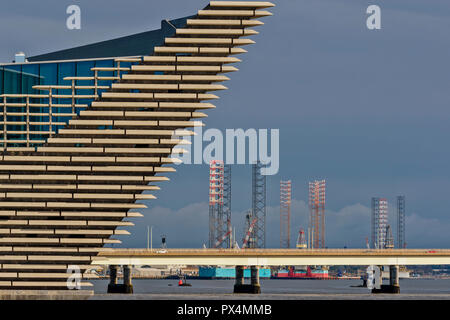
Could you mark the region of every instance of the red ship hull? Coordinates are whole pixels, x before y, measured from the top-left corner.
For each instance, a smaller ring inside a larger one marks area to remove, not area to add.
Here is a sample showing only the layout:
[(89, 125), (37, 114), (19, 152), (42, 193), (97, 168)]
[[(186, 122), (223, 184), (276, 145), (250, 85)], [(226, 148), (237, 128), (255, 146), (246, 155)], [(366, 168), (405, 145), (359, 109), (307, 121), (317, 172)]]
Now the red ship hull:
[(280, 271), (273, 277), (276, 278), (295, 278), (316, 279), (327, 279), (329, 278), (328, 271), (326, 270), (312, 270), (309, 266), (305, 272), (294, 271), (291, 267), (288, 271)]

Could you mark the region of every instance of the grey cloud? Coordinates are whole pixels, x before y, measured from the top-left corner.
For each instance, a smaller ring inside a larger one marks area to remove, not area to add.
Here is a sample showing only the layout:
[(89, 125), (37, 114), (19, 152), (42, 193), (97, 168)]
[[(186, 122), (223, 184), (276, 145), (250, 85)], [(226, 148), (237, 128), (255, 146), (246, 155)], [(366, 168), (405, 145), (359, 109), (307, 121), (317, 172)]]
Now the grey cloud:
[[(158, 206), (140, 211), (144, 214), (144, 218), (135, 218), (130, 221), (137, 223), (135, 227), (125, 229), (131, 231), (133, 236), (122, 236), (122, 247), (145, 247), (147, 242), (147, 226), (153, 226), (153, 245), (158, 248), (161, 244), (161, 235), (166, 235), (168, 247), (178, 247), (199, 248), (208, 243), (208, 204), (204, 202), (190, 204), (177, 210)], [(365, 247), (366, 236), (370, 238), (370, 208), (358, 203), (344, 207), (338, 211), (326, 210), (326, 246), (332, 248), (360, 248)], [(445, 247), (450, 241), (450, 222), (432, 218), (427, 218), (416, 213), (412, 213), (406, 218), (407, 236), (407, 243), (409, 248), (422, 248), (427, 247), (434, 248)], [(309, 210), (305, 201), (293, 199), (291, 207), (291, 247), (294, 247), (300, 227), (307, 231)], [(279, 247), (279, 206), (269, 206), (267, 210), (267, 231), (266, 235), (267, 247), (275, 248)], [(240, 245), (244, 236), (244, 223), (245, 211), (240, 212), (233, 212), (233, 226), (236, 230), (237, 241)], [(389, 214), (390, 221), (395, 238), (396, 233), (395, 216), (395, 209), (390, 207)]]

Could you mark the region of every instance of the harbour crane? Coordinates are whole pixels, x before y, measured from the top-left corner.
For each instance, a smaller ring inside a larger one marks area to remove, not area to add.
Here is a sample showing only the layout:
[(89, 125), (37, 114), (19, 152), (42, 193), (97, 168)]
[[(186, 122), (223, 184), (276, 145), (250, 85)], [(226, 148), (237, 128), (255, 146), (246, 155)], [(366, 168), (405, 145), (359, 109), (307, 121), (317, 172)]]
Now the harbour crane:
[(224, 234), (221, 239), (218, 239), (215, 244), (215, 248), (218, 248), (229, 236), (230, 240), (230, 245), (232, 244), (232, 240), (231, 238), (232, 232), (232, 228), (230, 220), (228, 220), (228, 229), (227, 233)]
[(243, 244), (242, 248), (246, 248), (250, 238), (250, 236), (253, 231), (255, 225), (257, 221), (257, 218), (254, 218), (251, 223), (246, 234)]

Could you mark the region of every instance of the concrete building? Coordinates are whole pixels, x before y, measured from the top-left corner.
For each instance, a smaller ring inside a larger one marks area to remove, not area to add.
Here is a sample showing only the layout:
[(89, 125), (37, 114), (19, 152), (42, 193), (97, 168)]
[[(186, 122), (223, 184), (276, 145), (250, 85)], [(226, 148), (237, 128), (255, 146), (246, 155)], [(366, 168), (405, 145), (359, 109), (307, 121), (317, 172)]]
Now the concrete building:
[[(156, 184), (170, 179), (165, 175), (176, 170), (170, 165), (178, 160), (169, 157), (173, 152), (183, 152), (182, 148), (175, 148), (181, 142), (180, 137), (193, 134), (191, 128), (200, 122), (194, 120), (206, 117), (204, 111), (215, 107), (209, 101), (219, 97), (208, 92), (227, 88), (219, 83), (230, 79), (224, 73), (238, 71), (230, 64), (242, 61), (234, 56), (247, 51), (240, 47), (254, 42), (246, 37), (258, 33), (251, 28), (262, 25), (256, 18), (272, 15), (263, 9), (274, 6), (267, 2), (212, 1), (207, 7), (192, 16), (170, 21), (164, 20), (160, 29), (113, 40), (28, 58), (0, 65), (1, 142), (0, 170), (0, 289), (67, 289), (68, 267), (76, 264), (86, 279), (92, 275), (83, 272), (92, 267), (92, 261), (105, 245), (120, 244), (117, 236), (130, 234), (125, 230), (117, 228), (134, 225), (127, 219), (142, 216), (135, 211), (147, 207), (139, 201), (155, 199), (150, 192), (159, 188)], [(89, 287), (90, 283), (82, 281), (81, 287)]]

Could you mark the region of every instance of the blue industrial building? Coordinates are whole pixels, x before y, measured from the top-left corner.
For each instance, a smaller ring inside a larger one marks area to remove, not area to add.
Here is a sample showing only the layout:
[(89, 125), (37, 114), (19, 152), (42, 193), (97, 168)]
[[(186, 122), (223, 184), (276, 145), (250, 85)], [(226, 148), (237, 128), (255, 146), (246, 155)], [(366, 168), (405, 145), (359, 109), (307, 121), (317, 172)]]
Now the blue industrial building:
[[(236, 272), (235, 268), (215, 267), (199, 267), (199, 277), (208, 279), (223, 278), (236, 278)], [(271, 278), (271, 270), (268, 268), (259, 268), (259, 274), (260, 278)], [(251, 274), (251, 269), (244, 269), (244, 278), (250, 278)]]

